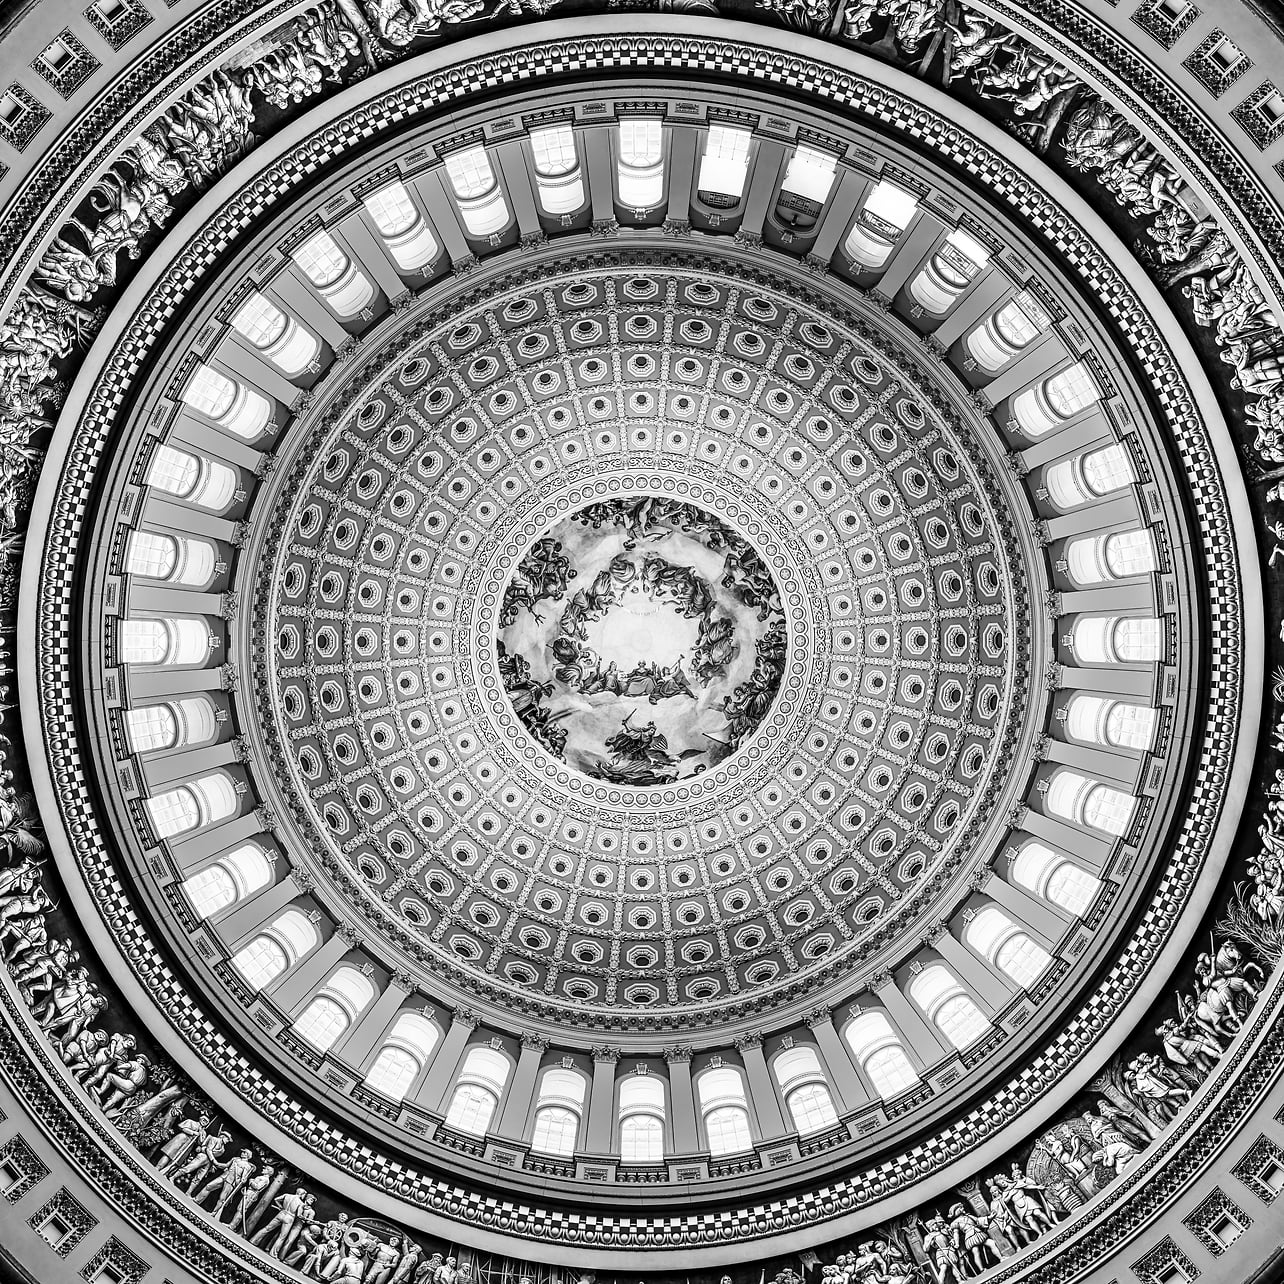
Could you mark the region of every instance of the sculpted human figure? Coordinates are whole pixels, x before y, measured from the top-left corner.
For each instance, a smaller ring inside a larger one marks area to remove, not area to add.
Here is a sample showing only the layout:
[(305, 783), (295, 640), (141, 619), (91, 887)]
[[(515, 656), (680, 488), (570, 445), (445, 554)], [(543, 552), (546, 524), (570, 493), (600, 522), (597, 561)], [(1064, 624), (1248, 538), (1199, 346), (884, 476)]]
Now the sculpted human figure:
[(253, 1151), (246, 1147), (228, 1162), (219, 1165), (221, 1171), (204, 1185), (195, 1196), (196, 1202), (203, 1204), (210, 1195), (217, 1193), (217, 1198), (212, 1212), (215, 1219), (220, 1221), (227, 1205), (243, 1188), (254, 1170)]

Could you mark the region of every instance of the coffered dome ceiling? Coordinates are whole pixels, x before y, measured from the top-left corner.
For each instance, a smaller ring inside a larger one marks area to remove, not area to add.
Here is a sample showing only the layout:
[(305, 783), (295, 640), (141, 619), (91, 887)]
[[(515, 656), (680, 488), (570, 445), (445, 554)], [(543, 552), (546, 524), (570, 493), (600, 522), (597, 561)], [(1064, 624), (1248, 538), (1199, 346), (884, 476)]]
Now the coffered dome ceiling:
[[(0, 907), (6, 1059), (0, 1186), (21, 1215), (13, 1260), (42, 1279), (339, 1279), (354, 1284), (608, 1277), (958, 1284), (979, 1274), (1180, 1279), (1248, 1277), (1266, 1256), (1266, 1201), (1284, 1180), (1273, 1020), (1284, 906), (1276, 838), (1280, 733), (1258, 743), (1265, 676), (1281, 644), (1253, 525), (1279, 498), (1277, 232), (1260, 155), (1225, 146), (1220, 113), (1269, 150), (1273, 86), (1223, 101), (1261, 23), (1143, 4), (1127, 34), (1121, 16), (902, 3), (565, 12), (337, 1), (294, 11), (99, 0), (71, 27), (38, 3), (0, 41), (0, 55), (50, 44), (0, 101), (8, 310), (0, 345), (10, 577), (12, 707)], [(1185, 75), (1207, 98), (1193, 106), (1159, 84)], [(1210, 1187), (1196, 1167), (1223, 1163), (1241, 1185)]]

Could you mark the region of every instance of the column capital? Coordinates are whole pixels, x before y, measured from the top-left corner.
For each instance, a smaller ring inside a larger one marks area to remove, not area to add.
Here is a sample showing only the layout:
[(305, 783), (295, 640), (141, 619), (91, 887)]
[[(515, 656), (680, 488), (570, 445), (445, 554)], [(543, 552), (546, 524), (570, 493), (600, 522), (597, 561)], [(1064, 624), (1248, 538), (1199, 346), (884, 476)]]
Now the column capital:
[(941, 941), (950, 931), (948, 919), (940, 919), (928, 926), (921, 939), (924, 945), (931, 947)]
[(885, 989), (894, 982), (890, 970), (884, 970), (874, 974), (869, 978), (868, 985), (870, 989), (877, 992)]
[(828, 1008), (817, 1008), (805, 1013), (804, 1019), (809, 1028), (814, 1028), (832, 1023), (832, 1011)]
[(533, 1032), (523, 1031), (520, 1040), (522, 1048), (535, 1050), (541, 1053), (546, 1052), (549, 1046), (548, 1039)]
[(692, 1059), (694, 1050), (691, 1045), (680, 1044), (664, 1048), (661, 1053), (665, 1061), (671, 1065), (675, 1063), (689, 1063)]
[(481, 1019), (478, 1014), (466, 1008), (461, 1007), (452, 1011), (452, 1022), (471, 1030), (475, 1030), (481, 1023)]
[(398, 970), (393, 973), (389, 983), (404, 991), (407, 994), (413, 993), (415, 989), (415, 983), (407, 972)]
[(763, 1035), (761, 1030), (755, 1029), (738, 1036), (734, 1041), (733, 1045), (738, 1051), (742, 1052), (753, 1049), (761, 1049), (763, 1042)]
[(618, 1063), (622, 1055), (622, 1050), (618, 1047), (606, 1045), (600, 1045), (591, 1048), (590, 1055), (595, 1062), (613, 1064)]

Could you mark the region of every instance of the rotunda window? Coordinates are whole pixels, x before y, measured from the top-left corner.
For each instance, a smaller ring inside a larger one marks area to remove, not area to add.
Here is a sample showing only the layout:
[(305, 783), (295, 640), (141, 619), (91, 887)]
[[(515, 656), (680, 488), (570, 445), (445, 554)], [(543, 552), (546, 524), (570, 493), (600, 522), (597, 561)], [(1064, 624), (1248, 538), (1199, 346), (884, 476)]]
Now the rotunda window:
[(885, 1099), (894, 1097), (920, 1081), (918, 1074), (905, 1052), (898, 1035), (886, 1015), (880, 1011), (865, 1011), (847, 1025), (845, 1036), (856, 1061), (870, 1081), (876, 1093)]
[(392, 182), (365, 197), (363, 203), (387, 250), (399, 268), (406, 272), (424, 268), (437, 256), (439, 248), (436, 240), (405, 185), (399, 182)]
[(914, 195), (883, 179), (874, 187), (855, 219), (844, 243), (844, 253), (867, 270), (882, 267), (917, 211), (918, 201)]
[(911, 980), (909, 996), (954, 1047), (961, 1050), (971, 1045), (990, 1028), (990, 1022), (954, 975), (943, 964), (935, 963), (927, 966)]

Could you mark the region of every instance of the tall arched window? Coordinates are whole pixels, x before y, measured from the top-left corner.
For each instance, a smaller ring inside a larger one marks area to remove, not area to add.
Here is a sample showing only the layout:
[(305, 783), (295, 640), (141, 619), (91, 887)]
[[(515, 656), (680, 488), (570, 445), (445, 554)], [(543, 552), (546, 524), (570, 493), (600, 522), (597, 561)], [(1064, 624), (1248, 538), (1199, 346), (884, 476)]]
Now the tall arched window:
[(1077, 663), (1085, 664), (1136, 663), (1153, 663), (1162, 659), (1164, 651), (1164, 628), (1162, 619), (1140, 616), (1083, 616), (1076, 619), (1071, 632), (1070, 645)]
[(226, 773), (214, 772), (147, 799), (146, 805), (158, 839), (164, 840), (217, 823), (235, 814), (238, 803), (237, 791)]
[(989, 251), (963, 229), (953, 229), (908, 286), (911, 296), (926, 312), (939, 316), (948, 310), (986, 266), (990, 258)]
[(773, 1063), (773, 1070), (796, 1130), (803, 1135), (819, 1131), (837, 1124), (838, 1116), (818, 1057), (814, 1049), (806, 1046), (795, 1046), (778, 1054)]
[(1144, 751), (1152, 748), (1157, 720), (1157, 709), (1127, 701), (1077, 692), (1066, 705), (1064, 721), (1067, 735), (1076, 740), (1127, 749)]
[(1089, 587), (1117, 580), (1148, 574), (1157, 569), (1158, 561), (1153, 535), (1149, 528), (1135, 528), (1110, 534), (1081, 536), (1067, 542), (1064, 555), (1067, 573), (1078, 587)]
[(152, 531), (135, 531), (130, 534), (125, 563), (125, 572), (181, 586), (203, 588), (213, 580), (216, 571), (217, 553), (214, 545), (207, 540), (193, 537), (170, 535)]
[(174, 701), (145, 705), (124, 711), (126, 733), (132, 752), (142, 753), (165, 749), (192, 747), (207, 743), (216, 737), (218, 726), (217, 713), (210, 699), (202, 695), (184, 697)]
[(484, 147), (474, 146), (448, 155), (445, 160), (447, 174), (468, 234), (477, 237), (486, 237), (504, 228), (509, 220), (509, 213), (500, 187)]
[(354, 967), (345, 965), (334, 972), (296, 1020), (293, 1029), (298, 1036), (323, 1052), (329, 1049), (338, 1038), (374, 998), (374, 988), (369, 979)]
[(1012, 402), (1013, 418), (1030, 437), (1041, 437), (1099, 401), (1100, 393), (1084, 362), (1076, 362), (1017, 395)]
[(1053, 776), (1046, 794), (1046, 808), (1049, 814), (1072, 823), (1099, 829), (1114, 836), (1121, 836), (1127, 832), (1137, 805), (1137, 799), (1132, 795), (1077, 772), (1063, 769)]
[(831, 154), (803, 144), (796, 147), (789, 159), (777, 201), (775, 213), (776, 218), (787, 226), (805, 232), (814, 227), (828, 198), (836, 177), (837, 158)]
[(1045, 476), (1045, 484), (1052, 502), (1063, 510), (1070, 509), (1120, 490), (1136, 481), (1137, 477), (1131, 455), (1122, 443), (1113, 444), (1058, 462), (1049, 468)]
[(560, 1157), (568, 1157), (575, 1153), (586, 1091), (585, 1077), (572, 1070), (561, 1068), (549, 1068), (542, 1076), (534, 1113), (531, 1145), (533, 1150)]
[(446, 1115), (446, 1124), (463, 1132), (482, 1135), (489, 1129), (509, 1074), (510, 1062), (501, 1052), (488, 1047), (473, 1047), (468, 1052)]
[(368, 1071), (365, 1080), (368, 1087), (394, 1100), (402, 1100), (423, 1070), (439, 1037), (437, 1025), (422, 1013), (402, 1012), (385, 1036), (383, 1044)]
[(846, 1037), (854, 1058), (881, 1098), (888, 1099), (898, 1095), (919, 1082), (918, 1074), (904, 1050), (897, 1033), (884, 1012), (870, 1010), (859, 1015), (847, 1026)]
[(395, 180), (363, 198), (364, 206), (394, 262), (404, 271), (412, 271), (425, 268), (438, 255), (438, 245), (429, 227), (404, 184)]
[(271, 405), (265, 397), (202, 362), (198, 362), (181, 395), (184, 404), (207, 417), (223, 429), (246, 440), (253, 440), (265, 429), (271, 416)]
[(122, 664), (185, 666), (205, 663), (209, 656), (212, 638), (208, 626), (201, 620), (188, 617), (130, 618), (120, 621), (120, 659)]
[(918, 206), (917, 197), (885, 180), (879, 182), (865, 201), (852, 226), (844, 243), (844, 254), (866, 269), (878, 269), (887, 261), (893, 248), (913, 218)]
[(663, 1162), (664, 1157), (664, 1143), (663, 1126), (665, 1115), (665, 1100), (663, 1083), (658, 1077), (650, 1075), (631, 1075), (620, 1082), (619, 1106), (620, 1158), (625, 1164), (646, 1164)]
[(232, 503), (237, 487), (237, 473), (226, 465), (172, 445), (160, 445), (151, 460), (147, 477), (148, 485), (193, 505), (214, 512), (221, 512)]
[(710, 1152), (714, 1157), (752, 1149), (752, 1139), (743, 1082), (739, 1073), (730, 1067), (723, 1066), (705, 1071), (697, 1079), (697, 1093)]
[(259, 844), (247, 841), (184, 881), (183, 888), (199, 918), (206, 919), (218, 911), (246, 898), (267, 885), (271, 878), (272, 865)]
[(553, 215), (569, 214), (580, 209), (585, 201), (585, 190), (572, 127), (569, 123), (561, 123), (532, 131), (530, 135), (538, 197), (544, 212)]
[(978, 954), (993, 964), (1021, 988), (1028, 989), (1051, 964), (1051, 956), (1040, 944), (996, 906), (990, 905), (980, 910), (964, 929), (964, 941)]
[(293, 251), (292, 258), (325, 302), (342, 318), (359, 314), (372, 300), (375, 292), (373, 284), (342, 249), (329, 232), (322, 230), (315, 233)]
[(951, 1044), (961, 1050), (971, 1045), (990, 1028), (990, 1023), (960, 982), (943, 964), (933, 963), (926, 967), (911, 980), (908, 995)]
[(318, 939), (315, 927), (299, 909), (289, 908), (284, 911), (263, 931), (246, 944), (231, 960), (234, 965), (253, 989), (261, 989), (298, 962), (316, 946)]
[(253, 289), (231, 318), (230, 324), (246, 341), (288, 376), (302, 373), (315, 358), (320, 348), (320, 343), (313, 335), (266, 296)]
[(700, 200), (713, 208), (732, 209), (739, 205), (746, 183), (752, 133), (747, 129), (711, 123), (706, 135), (704, 152), (701, 159), (697, 183), (697, 193)]
[(618, 123), (617, 193), (620, 204), (639, 210), (647, 210), (658, 205), (664, 196), (663, 124), (659, 118), (625, 116)]
[(1051, 319), (1031, 291), (1022, 291), (986, 318), (966, 339), (966, 349), (981, 369), (990, 374), (998, 371), (1051, 326)]
[(1082, 916), (1094, 900), (1100, 887), (1100, 882), (1096, 877), (1066, 857), (1036, 840), (1030, 840), (1023, 845), (1011, 865), (1012, 879), (1016, 884), (1050, 901), (1074, 916)]

